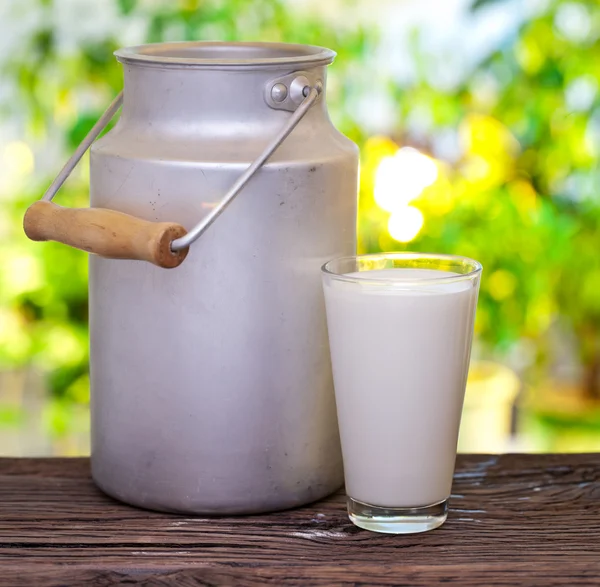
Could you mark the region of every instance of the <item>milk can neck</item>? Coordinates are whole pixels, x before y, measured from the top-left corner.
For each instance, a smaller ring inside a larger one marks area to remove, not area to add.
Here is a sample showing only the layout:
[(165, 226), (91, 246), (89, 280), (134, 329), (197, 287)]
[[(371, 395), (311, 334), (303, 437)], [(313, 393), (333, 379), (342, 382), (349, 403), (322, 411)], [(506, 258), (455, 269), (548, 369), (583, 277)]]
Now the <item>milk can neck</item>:
[[(148, 127), (170, 125), (196, 125), (202, 123), (212, 126), (224, 123), (247, 123), (252, 126), (278, 124), (287, 113), (269, 107), (265, 100), (265, 90), (274, 79), (290, 73), (290, 69), (248, 70), (232, 70), (155, 67), (124, 64), (125, 84), (122, 119)], [(327, 115), (324, 96), (313, 108), (315, 114)], [(325, 67), (318, 67), (319, 78), (325, 81)]]

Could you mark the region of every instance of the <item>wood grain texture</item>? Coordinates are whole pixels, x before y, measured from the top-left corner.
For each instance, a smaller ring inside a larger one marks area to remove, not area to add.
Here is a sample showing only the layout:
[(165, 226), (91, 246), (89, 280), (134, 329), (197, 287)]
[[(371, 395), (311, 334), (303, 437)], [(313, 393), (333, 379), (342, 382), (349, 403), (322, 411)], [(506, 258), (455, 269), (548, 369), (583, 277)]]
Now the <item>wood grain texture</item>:
[(37, 201), (28, 208), (23, 223), (25, 233), (31, 240), (38, 241), (53, 240), (104, 257), (116, 259), (129, 259), (147, 261), (163, 268), (175, 268), (186, 258), (188, 248), (173, 253), (170, 248), (172, 241), (186, 234), (186, 230), (176, 223), (162, 222), (152, 222), (112, 210), (100, 208), (65, 208), (47, 201)]
[(442, 581), (459, 585), (600, 585), (600, 455), (583, 455), (543, 455), (459, 456), (448, 521), (440, 528), (428, 533), (409, 536), (378, 535), (355, 528), (347, 519), (343, 493), (303, 508), (269, 515), (228, 518), (202, 518), (162, 514), (131, 508), (99, 493), (90, 480), (88, 459), (0, 459), (0, 585), (140, 585), (431, 585)]

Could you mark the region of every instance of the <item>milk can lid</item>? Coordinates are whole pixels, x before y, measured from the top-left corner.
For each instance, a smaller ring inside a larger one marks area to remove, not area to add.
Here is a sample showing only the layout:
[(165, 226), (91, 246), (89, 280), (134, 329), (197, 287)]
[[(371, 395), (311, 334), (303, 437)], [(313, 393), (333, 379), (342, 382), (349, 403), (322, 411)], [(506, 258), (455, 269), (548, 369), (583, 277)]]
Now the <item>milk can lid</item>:
[(247, 69), (293, 65), (326, 65), (332, 62), (336, 53), (329, 49), (317, 46), (296, 44), (257, 42), (248, 43), (228, 42), (212, 42), (176, 42), (149, 44), (123, 48), (116, 51), (115, 55), (119, 61), (125, 63), (182, 67)]

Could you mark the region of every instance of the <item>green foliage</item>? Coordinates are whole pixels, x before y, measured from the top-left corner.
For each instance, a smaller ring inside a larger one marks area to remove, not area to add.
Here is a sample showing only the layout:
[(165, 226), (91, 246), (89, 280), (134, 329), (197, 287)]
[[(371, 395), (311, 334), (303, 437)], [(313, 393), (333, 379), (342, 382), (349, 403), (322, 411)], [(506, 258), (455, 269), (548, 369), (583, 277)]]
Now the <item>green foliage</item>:
[[(363, 241), (365, 250), (402, 249), (430, 250), (475, 256), (484, 266), (478, 325), (479, 336), (495, 350), (506, 350), (519, 339), (528, 338), (536, 344), (540, 360), (546, 359), (547, 330), (557, 321), (569, 326), (576, 334), (582, 361), (590, 370), (600, 366), (600, 212), (598, 156), (600, 152), (600, 62), (593, 57), (600, 53), (600, 6), (595, 2), (553, 1), (543, 13), (523, 24), (514, 42), (507, 43), (479, 64), (466, 83), (454, 90), (443, 91), (432, 86), (423, 75), (411, 88), (392, 88), (405, 121), (418, 112), (428, 112), (430, 123), (426, 139), (419, 138), (422, 150), (434, 150), (436, 137), (443, 132), (456, 130), (463, 156), (446, 172), (452, 187), (451, 208), (439, 215), (440, 194), (425, 192), (416, 204), (425, 214), (425, 228), (410, 245), (401, 245), (389, 237), (381, 238), (381, 222), (387, 219), (369, 204), (367, 193), (363, 199), (365, 222)], [(405, 127), (397, 129), (397, 142), (416, 143)], [(600, 397), (600, 380), (587, 377), (589, 393)], [(572, 19), (574, 9), (581, 19)], [(476, 2), (476, 8), (490, 2)]]
[[(329, 101), (336, 116), (348, 122), (353, 119), (344, 109), (343, 93), (358, 91), (345, 73), (367, 55), (376, 43), (376, 36), (360, 27), (343, 30), (309, 14), (292, 11), (282, 0), (202, 0), (187, 0), (153, 3), (135, 0), (107, 0), (106, 11), (112, 1), (119, 17), (106, 37), (81, 41), (74, 50), (65, 50), (54, 24), (56, 3), (37, 0), (37, 10), (41, 16), (39, 27), (20, 40), (19, 50), (10, 56), (0, 76), (17, 84), (18, 100), (0, 105), (0, 115), (6, 118), (25, 115), (27, 122), (27, 142), (42, 142), (49, 137), (60, 137), (51, 144), (62, 147), (64, 159), (77, 146), (122, 86), (122, 68), (112, 54), (116, 49), (129, 43), (119, 36), (129, 23), (144, 22), (146, 30), (144, 42), (199, 40), (246, 40), (281, 41), (323, 45), (337, 48), (339, 59), (330, 81)], [(23, 214), (29, 204), (39, 198), (52, 177), (43, 177), (34, 182), (30, 176), (26, 188), (4, 202), (0, 214), (0, 222), (6, 229), (0, 237), (0, 366), (13, 367), (35, 363), (50, 373), (49, 381), (57, 406), (70, 402), (87, 403), (87, 369), (88, 359), (87, 326), (87, 255), (56, 243), (32, 243), (24, 237), (21, 227)], [(57, 202), (66, 206), (87, 206), (88, 180), (87, 156), (57, 196)], [(64, 428), (64, 420), (57, 416), (51, 420), (57, 430)]]
[(474, 12), (485, 7), (490, 6), (488, 5), (498, 4), (504, 1), (505, 0), (474, 0), (471, 5), (471, 10)]
[[(74, 51), (65, 51), (52, 24), (53, 3), (39, 0), (40, 26), (23, 39), (1, 74), (18, 85), (18, 102), (0, 105), (2, 116), (27, 115), (27, 139), (33, 142), (59, 135), (66, 156), (78, 143), (122, 86), (122, 69), (111, 53), (126, 42), (120, 25), (143, 21), (146, 42), (181, 40), (258, 40), (296, 42), (329, 46), (339, 52), (335, 68), (331, 68), (328, 99), (337, 126), (363, 147), (360, 233), (361, 251), (413, 249), (471, 255), (485, 265), (476, 331), (492, 352), (506, 352), (519, 340), (528, 339), (536, 345), (539, 361), (547, 361), (546, 334), (556, 320), (570, 326), (577, 335), (581, 359), (592, 370), (600, 361), (600, 223), (598, 155), (600, 148), (600, 65), (600, 8), (594, 0), (572, 2), (553, 0), (542, 14), (524, 23), (516, 35), (479, 63), (464, 85), (448, 91), (431, 85), (429, 57), (421, 51), (418, 33), (414, 38), (414, 56), (420, 78), (408, 88), (388, 79), (386, 89), (397, 106), (399, 125), (388, 134), (399, 144), (409, 144), (433, 153), (440, 135), (452, 136), (460, 146), (460, 158), (440, 167), (442, 180), (424, 191), (415, 204), (425, 214), (425, 226), (415, 240), (405, 245), (393, 240), (387, 233), (388, 214), (375, 206), (371, 173), (379, 162), (349, 106), (363, 93), (366, 76), (357, 75), (378, 46), (377, 32), (360, 27), (348, 28), (295, 10), (282, 0), (184, 0), (152, 3), (139, 0), (113, 0), (116, 13), (114, 32), (81, 42)], [(38, 363), (51, 372), (51, 385), (57, 401), (87, 402), (87, 260), (84, 254), (60, 245), (30, 243), (22, 234), (20, 223), (26, 206), (39, 197), (50, 177), (2, 204), (0, 222), (4, 230), (0, 250), (0, 364), (11, 366)], [(88, 181), (85, 161), (57, 197), (61, 204), (87, 206)], [(588, 12), (589, 31), (578, 31), (564, 25), (564, 10)], [(475, 10), (505, 0), (476, 0)], [(587, 377), (590, 393), (598, 393), (598, 381)], [(424, 120), (416, 133), (411, 121)]]

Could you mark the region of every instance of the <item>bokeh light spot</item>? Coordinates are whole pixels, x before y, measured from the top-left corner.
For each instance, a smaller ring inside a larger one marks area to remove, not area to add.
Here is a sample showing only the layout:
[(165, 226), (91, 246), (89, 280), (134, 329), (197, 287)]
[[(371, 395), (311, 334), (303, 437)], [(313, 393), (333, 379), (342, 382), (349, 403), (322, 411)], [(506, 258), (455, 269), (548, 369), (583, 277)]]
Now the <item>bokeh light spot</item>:
[(405, 206), (395, 210), (390, 217), (388, 221), (388, 230), (391, 237), (397, 241), (402, 242), (410, 242), (417, 236), (424, 224), (424, 218), (422, 212), (413, 206)]
[(10, 173), (16, 176), (24, 176), (30, 174), (34, 168), (34, 158), (33, 153), (28, 144), (23, 141), (11, 141), (3, 148), (3, 162)]
[(415, 149), (410, 147), (403, 147), (392, 156), (384, 157), (378, 165), (375, 175), (374, 198), (379, 207), (389, 212), (393, 212), (398, 209), (404, 209), (407, 204), (419, 196), (423, 190), (434, 183), (438, 176), (438, 169), (434, 160)]
[(510, 297), (515, 291), (517, 284), (516, 276), (507, 270), (499, 269), (492, 273), (488, 279), (487, 286), (490, 294), (496, 301), (504, 300)]

